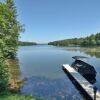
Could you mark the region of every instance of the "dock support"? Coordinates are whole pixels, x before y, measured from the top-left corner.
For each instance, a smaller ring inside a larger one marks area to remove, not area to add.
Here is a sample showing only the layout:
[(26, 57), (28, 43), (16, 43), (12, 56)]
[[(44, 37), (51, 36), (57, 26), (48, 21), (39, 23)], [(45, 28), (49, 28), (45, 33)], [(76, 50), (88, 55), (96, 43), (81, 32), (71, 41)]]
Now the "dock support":
[(95, 86), (93, 87), (94, 93), (94, 100), (96, 100), (96, 99), (97, 87)]

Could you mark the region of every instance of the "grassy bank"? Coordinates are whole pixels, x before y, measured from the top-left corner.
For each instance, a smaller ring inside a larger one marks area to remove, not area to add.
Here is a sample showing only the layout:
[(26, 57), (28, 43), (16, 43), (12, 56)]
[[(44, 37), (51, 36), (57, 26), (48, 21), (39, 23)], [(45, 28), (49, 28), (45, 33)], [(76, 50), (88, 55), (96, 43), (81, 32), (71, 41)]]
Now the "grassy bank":
[(43, 99), (34, 98), (31, 96), (23, 96), (21, 95), (8, 93), (6, 92), (7, 93), (2, 93), (0, 96), (0, 100), (45, 100)]

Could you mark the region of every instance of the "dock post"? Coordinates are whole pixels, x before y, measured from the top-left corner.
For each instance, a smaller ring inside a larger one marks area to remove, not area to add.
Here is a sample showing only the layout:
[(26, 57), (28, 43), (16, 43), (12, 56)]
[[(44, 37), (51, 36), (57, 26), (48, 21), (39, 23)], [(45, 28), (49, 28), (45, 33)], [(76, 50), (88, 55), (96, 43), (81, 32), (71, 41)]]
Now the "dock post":
[(97, 88), (96, 86), (93, 87), (94, 95), (94, 100), (96, 100), (96, 96)]

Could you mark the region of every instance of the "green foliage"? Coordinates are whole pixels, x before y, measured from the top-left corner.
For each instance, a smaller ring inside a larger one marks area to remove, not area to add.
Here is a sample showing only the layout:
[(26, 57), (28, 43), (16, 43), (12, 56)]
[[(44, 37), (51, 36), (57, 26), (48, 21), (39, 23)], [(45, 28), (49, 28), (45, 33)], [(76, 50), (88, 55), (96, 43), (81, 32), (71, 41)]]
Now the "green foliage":
[(6, 63), (6, 59), (9, 58), (15, 58), (17, 48), (18, 44), (18, 40), (19, 34), (22, 30), (23, 31), (22, 25), (20, 23), (17, 19), (17, 10), (16, 8), (13, 0), (1, 0), (0, 3), (0, 87), (4, 88), (3, 87), (5, 86), (6, 87), (8, 81), (9, 75), (8, 71), (8, 67)]
[(19, 41), (18, 45), (22, 46), (26, 46), (35, 45), (37, 44), (34, 42), (25, 42)]
[(6, 89), (6, 87), (5, 87), (7, 84), (7, 82), (3, 80), (0, 79), (0, 92), (7, 90)]
[(3, 92), (0, 96), (0, 100), (46, 100), (44, 99), (33, 98), (32, 96), (24, 96), (16, 94), (4, 93)]
[(62, 46), (100, 46), (100, 33), (95, 34), (97, 35), (92, 35), (88, 37), (82, 38), (76, 38), (63, 40), (57, 41), (52, 42), (48, 43), (49, 45)]
[(0, 49), (0, 92), (5, 90), (7, 85), (8, 79), (8, 67), (5, 63), (5, 61), (3, 55), (2, 49)]
[(6, 2), (4, 3), (0, 2), (0, 37), (2, 40), (3, 47), (2, 45), (2, 47), (4, 52), (4, 56), (9, 58), (13, 58), (15, 57), (17, 48), (18, 42), (19, 33), (23, 30), (22, 25), (21, 26), (19, 21), (17, 21), (17, 10), (16, 8), (13, 0), (6, 0)]

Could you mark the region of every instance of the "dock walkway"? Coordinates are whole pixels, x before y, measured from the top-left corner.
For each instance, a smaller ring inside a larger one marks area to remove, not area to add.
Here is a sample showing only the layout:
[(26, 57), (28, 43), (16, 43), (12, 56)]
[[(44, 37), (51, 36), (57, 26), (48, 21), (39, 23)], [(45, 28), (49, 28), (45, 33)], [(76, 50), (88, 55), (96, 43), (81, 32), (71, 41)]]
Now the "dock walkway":
[[(90, 98), (90, 100), (94, 100), (94, 89), (93, 88), (94, 86), (90, 83), (79, 73), (73, 68), (67, 64), (63, 64), (63, 67), (65, 71), (69, 74), (70, 74), (71, 77), (78, 83), (79, 87), (81, 87), (86, 93)], [(100, 91), (97, 90), (96, 95), (96, 100), (100, 100)]]

